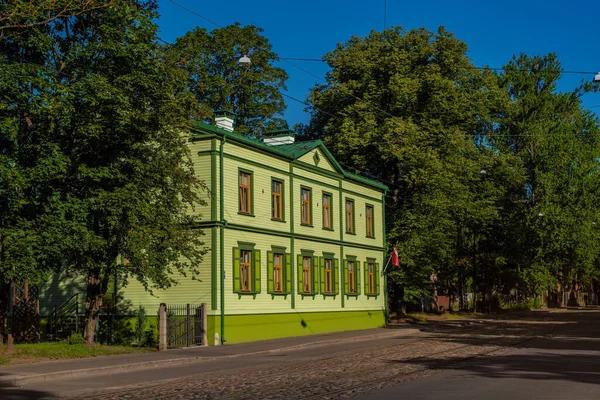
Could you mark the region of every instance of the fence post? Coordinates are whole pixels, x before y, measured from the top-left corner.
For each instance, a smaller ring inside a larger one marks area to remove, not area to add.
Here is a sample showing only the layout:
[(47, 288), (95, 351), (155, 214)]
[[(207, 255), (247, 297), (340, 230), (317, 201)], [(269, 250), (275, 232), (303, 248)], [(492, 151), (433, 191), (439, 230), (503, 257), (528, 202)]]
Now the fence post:
[(161, 303), (159, 310), (159, 351), (167, 351), (167, 324), (166, 307), (166, 303)]
[(207, 304), (202, 302), (201, 306), (202, 310), (201, 324), (202, 328), (201, 339), (201, 345), (204, 346), (208, 345), (207, 336)]
[(186, 343), (187, 347), (191, 347), (191, 328), (190, 330), (191, 320), (190, 305), (189, 302), (186, 306)]

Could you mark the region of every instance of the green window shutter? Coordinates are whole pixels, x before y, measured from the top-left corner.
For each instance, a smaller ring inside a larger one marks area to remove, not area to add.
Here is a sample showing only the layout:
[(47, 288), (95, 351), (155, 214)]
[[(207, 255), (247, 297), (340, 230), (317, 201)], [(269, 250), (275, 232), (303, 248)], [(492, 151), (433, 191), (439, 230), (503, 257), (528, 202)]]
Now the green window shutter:
[(260, 250), (255, 250), (253, 251), (254, 261), (254, 293), (260, 293), (261, 291), (261, 254)]
[(319, 275), (318, 270), (319, 272), (318, 265), (319, 265), (318, 261), (318, 257), (314, 256), (313, 258), (312, 256), (312, 269), (311, 274), (313, 279), (312, 292), (314, 293), (318, 293), (319, 289)]
[(325, 278), (324, 261), (325, 261), (323, 257), (319, 257), (319, 266), (320, 286), (320, 292), (321, 294), (325, 294)]
[(356, 294), (360, 294), (361, 292), (361, 283), (360, 264), (361, 264), (360, 261), (356, 261), (355, 266), (356, 270), (355, 274), (356, 278), (355, 285), (356, 283)]
[(303, 258), (300, 254), (297, 257), (297, 266), (298, 286), (298, 292), (299, 294), (303, 294)]
[(375, 294), (378, 295), (379, 295), (380, 289), (380, 280), (379, 267), (379, 263), (376, 263), (375, 266), (375, 272), (374, 270), (375, 278)]
[(349, 292), (348, 281), (348, 262), (347, 260), (343, 260), (343, 267), (344, 285), (344, 294), (345, 294)]
[(240, 249), (238, 248), (233, 248), (233, 275), (232, 273), (233, 279), (233, 291), (238, 294), (241, 290), (240, 266), (240, 256), (241, 258)]
[(291, 265), (291, 254), (286, 252), (285, 257), (284, 278), (286, 282), (286, 293), (291, 294), (292, 292), (292, 273), (293, 271)]
[(333, 262), (333, 274), (334, 292), (335, 294), (339, 294), (339, 283), (340, 279), (339, 278), (339, 259), (334, 259)]
[(365, 295), (368, 295), (369, 293), (369, 289), (368, 285), (369, 279), (368, 274), (369, 264), (367, 261), (365, 264), (364, 262), (363, 275), (363, 279), (364, 291)]
[(274, 291), (274, 255), (272, 251), (267, 251), (267, 285), (268, 293), (273, 293)]

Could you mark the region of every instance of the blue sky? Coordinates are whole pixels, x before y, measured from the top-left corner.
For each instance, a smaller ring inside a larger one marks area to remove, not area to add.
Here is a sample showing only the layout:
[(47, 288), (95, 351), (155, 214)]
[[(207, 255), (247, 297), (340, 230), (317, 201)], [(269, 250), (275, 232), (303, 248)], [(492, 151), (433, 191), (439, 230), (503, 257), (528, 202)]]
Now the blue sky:
[[(565, 71), (600, 71), (600, 62), (598, 18), (599, 5), (588, 1), (502, 1), (498, 2), (472, 1), (449, 2), (436, 0), (414, 1), (387, 0), (386, 25), (398, 25), (409, 29), (419, 27), (435, 30), (441, 25), (468, 44), (470, 57), (476, 65), (502, 66), (515, 54), (525, 53), (531, 55), (553, 52), (557, 54)], [(334, 49), (337, 43), (343, 43), (353, 36), (366, 36), (373, 29), (381, 31), (384, 25), (384, 0), (304, 0), (300, 1), (250, 0), (207, 1), (175, 0), (220, 25), (228, 25), (236, 22), (261, 27), (279, 57), (317, 58)], [(212, 30), (215, 26), (179, 7), (168, 0), (158, 0), (160, 16), (158, 21), (162, 39), (171, 42), (197, 26)], [(288, 95), (304, 100), (310, 90), (319, 79), (285, 62), (278, 64), (288, 72)], [(310, 116), (303, 111), (304, 106), (286, 98), (288, 107), (285, 116), (291, 126), (300, 122), (308, 122)], [(576, 87), (583, 79), (592, 80), (594, 75), (565, 74), (560, 83), (560, 90), (569, 91)], [(321, 78), (327, 70), (326, 65), (314, 62), (292, 61), (298, 66)], [(584, 104), (592, 110), (600, 111), (600, 92), (584, 96)]]

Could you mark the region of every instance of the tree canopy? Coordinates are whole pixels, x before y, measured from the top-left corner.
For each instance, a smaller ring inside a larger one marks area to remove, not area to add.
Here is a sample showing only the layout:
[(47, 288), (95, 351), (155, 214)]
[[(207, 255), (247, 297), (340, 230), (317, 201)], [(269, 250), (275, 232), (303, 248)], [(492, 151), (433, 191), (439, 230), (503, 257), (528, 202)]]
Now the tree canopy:
[(395, 27), (363, 37), (354, 37), (323, 57), (331, 68), (324, 84), (315, 86), (310, 95), (312, 118), (310, 124), (302, 128), (304, 135), (322, 138), (344, 165), (383, 180), (390, 188), (388, 199), (388, 238), (390, 245), (398, 242), (403, 268), (390, 274), (392, 291), (400, 289), (408, 300), (432, 293), (431, 274), (437, 274), (440, 288), (449, 294), (484, 293), (483, 301), (488, 306), (492, 295), (508, 293), (520, 284), (534, 296), (558, 281), (570, 288), (575, 282), (590, 281), (597, 264), (595, 218), (598, 142), (598, 119), (583, 109), (579, 97), (596, 86), (586, 84), (567, 94), (555, 90), (562, 69), (555, 56), (516, 57), (499, 73), (475, 66), (467, 56), (467, 45), (441, 27), (436, 33), (421, 28), (408, 31)]
[[(136, 278), (147, 287), (168, 287), (175, 283), (172, 271), (195, 274), (204, 251), (200, 230), (194, 228), (194, 219), (187, 211), (200, 201), (198, 194), (205, 186), (194, 175), (186, 143), (191, 114), (195, 113), (194, 100), (187, 89), (184, 73), (162, 61), (162, 49), (156, 39), (156, 4), (152, 1), (120, 1), (95, 12), (56, 18), (46, 24), (32, 27), (24, 34), (11, 37), (1, 43), (1, 66), (9, 74), (2, 74), (0, 86), (7, 88), (10, 98), (3, 99), (2, 121), (3, 157), (12, 157), (1, 168), (10, 170), (22, 180), (9, 179), (16, 192), (4, 195), (3, 213), (11, 207), (22, 207), (16, 203), (20, 196), (31, 197), (38, 211), (37, 220), (28, 219), (36, 224), (47, 263), (73, 271), (86, 278), (86, 334), (88, 342), (93, 342), (97, 316), (110, 279), (117, 274), (123, 279)], [(12, 225), (16, 233), (30, 225), (15, 221)], [(129, 261), (125, 266), (119, 261), (122, 256)]]
[[(252, 136), (256, 136), (265, 131), (288, 128), (282, 114), (286, 107), (280, 90), (286, 90), (285, 83), (288, 73), (272, 64), (279, 58), (272, 50), (267, 38), (261, 35), (262, 29), (252, 26), (243, 26), (235, 24), (208, 32), (202, 28), (197, 28), (178, 38), (175, 44), (166, 47), (165, 56), (167, 63), (178, 66), (187, 72), (189, 89), (203, 109), (203, 117), (210, 117), (215, 110), (226, 110), (235, 113), (236, 132)], [(244, 55), (251, 59), (251, 65), (242, 65), (237, 61)]]

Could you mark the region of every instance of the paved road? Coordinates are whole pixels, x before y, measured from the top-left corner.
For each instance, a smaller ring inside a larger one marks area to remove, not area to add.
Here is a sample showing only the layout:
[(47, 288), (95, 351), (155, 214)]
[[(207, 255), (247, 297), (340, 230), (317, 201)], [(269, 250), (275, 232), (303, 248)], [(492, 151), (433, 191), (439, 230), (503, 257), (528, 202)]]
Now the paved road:
[(40, 382), (0, 393), (2, 399), (82, 398), (107, 400), (116, 399), (344, 399), (351, 397), (364, 400), (393, 399), (543, 399), (600, 398), (600, 310), (554, 312), (540, 312), (516, 318), (473, 322), (443, 322), (425, 326), (422, 332), (400, 330), (394, 336), (357, 342), (331, 344), (326, 346), (313, 346), (271, 354), (251, 355), (236, 359), (208, 361), (98, 377), (82, 377), (48, 383)]
[[(549, 326), (551, 333), (542, 338), (538, 337), (492, 355), (450, 364), (441, 372), (422, 379), (391, 387), (358, 397), (357, 400), (409, 399), (415, 400), (432, 399), (458, 400), (471, 399), (501, 400), (506, 399), (516, 400), (525, 399), (600, 399), (600, 323), (597, 312), (572, 312), (559, 314), (553, 317), (554, 322), (564, 322), (559, 325)], [(415, 361), (424, 366), (435, 367), (436, 359), (430, 358)]]

